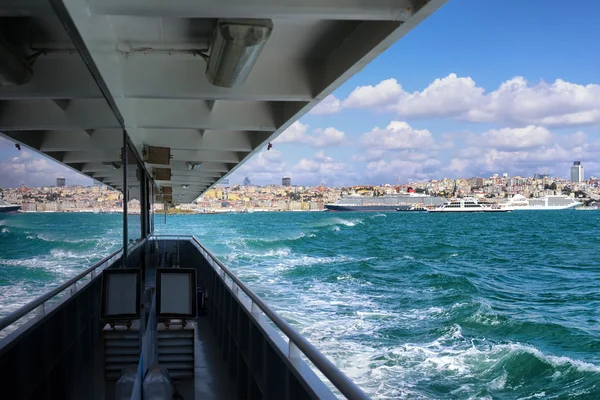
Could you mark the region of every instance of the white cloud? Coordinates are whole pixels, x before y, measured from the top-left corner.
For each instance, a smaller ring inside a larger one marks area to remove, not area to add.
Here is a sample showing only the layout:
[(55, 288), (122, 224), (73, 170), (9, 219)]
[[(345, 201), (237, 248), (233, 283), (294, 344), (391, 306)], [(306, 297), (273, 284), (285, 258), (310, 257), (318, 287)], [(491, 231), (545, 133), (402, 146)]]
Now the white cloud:
[(17, 155), (7, 158), (5, 161), (0, 161), (0, 187), (17, 187), (21, 185), (25, 185), (30, 187), (55, 186), (57, 177), (64, 177), (69, 185), (74, 184), (90, 185), (93, 181), (92, 179), (74, 171), (46, 157), (24, 148), (20, 151), (14, 149), (14, 145), (7, 140), (0, 138), (0, 142), (7, 142), (2, 144), (3, 151), (14, 151)]
[(567, 144), (574, 146), (580, 146), (585, 144), (587, 140), (587, 136), (584, 132), (578, 131), (568, 136), (566, 140)]
[(375, 86), (370, 85), (357, 87), (342, 104), (346, 108), (370, 108), (389, 107), (397, 101), (400, 96), (404, 93), (400, 84), (398, 84), (397, 79), (386, 79)]
[(600, 85), (580, 85), (571, 83), (558, 79), (552, 84), (543, 82), (530, 86), (523, 77), (516, 77), (505, 82), (495, 91), (485, 96), (479, 107), (467, 113), (467, 119), (478, 121), (513, 121), (519, 123), (529, 123), (548, 126), (565, 125), (592, 124), (600, 121)]
[(351, 160), (357, 162), (365, 162), (376, 161), (382, 158), (385, 152), (384, 150), (374, 149), (366, 149), (366, 151), (362, 152), (359, 154), (352, 155)]
[(255, 155), (247, 162), (239, 168), (239, 172), (266, 173), (282, 172), (287, 164), (282, 159), (282, 153), (277, 150), (273, 149), (263, 151)]
[(421, 180), (427, 180), (436, 178), (441, 161), (434, 159), (429, 159), (421, 161), (415, 161), (400, 159), (395, 159), (391, 161), (381, 160), (368, 163), (366, 167), (367, 176), (373, 180), (380, 183), (387, 182), (396, 182), (398, 179), (403, 182)]
[(407, 93), (403, 93), (399, 98), (396, 104), (392, 107), (399, 115), (415, 117), (426, 117), (430, 116), (443, 117), (451, 117), (477, 106), (477, 103), (483, 94), (484, 89), (476, 86), (475, 82), (470, 77), (464, 78), (459, 77), (455, 74), (451, 74), (446, 77), (441, 79), (437, 79), (421, 92)]
[(342, 108), (340, 100), (333, 95), (329, 95), (315, 106), (310, 112), (310, 114), (317, 115), (330, 115), (339, 112)]
[(230, 182), (242, 181), (247, 175), (253, 184), (265, 184), (281, 182), (281, 178), (289, 173), (287, 163), (283, 160), (282, 153), (274, 148), (270, 150), (265, 150), (255, 155), (248, 161), (237, 169), (229, 178)]
[(470, 161), (466, 159), (456, 158), (452, 158), (448, 167), (447, 168), (448, 171), (460, 173), (464, 171), (469, 165)]
[(342, 144), (345, 138), (345, 133), (334, 128), (330, 127), (323, 129), (315, 129), (313, 132), (309, 133), (309, 126), (298, 121), (296, 121), (277, 138), (272, 143), (300, 143), (319, 148), (332, 146)]
[(364, 86), (356, 88), (341, 104), (347, 108), (369, 108), (378, 111), (394, 112), (403, 117), (412, 118), (450, 117), (475, 122), (498, 122), (510, 124), (529, 124), (547, 126), (558, 126), (592, 124), (600, 123), (600, 85), (596, 84), (581, 85), (558, 79), (552, 84), (542, 82), (532, 85), (522, 77), (516, 77), (504, 82), (496, 90), (486, 94), (484, 88), (478, 86), (471, 77), (459, 77), (454, 73), (443, 78), (434, 80), (430, 85), (422, 90), (411, 93), (404, 91), (399, 83), (394, 79), (387, 79), (374, 86)]
[(548, 129), (532, 125), (522, 128), (511, 128), (493, 129), (476, 136), (472, 136), (472, 140), (477, 142), (478, 147), (486, 146), (498, 149), (529, 149), (549, 145), (554, 140), (553, 136)]
[(361, 143), (368, 148), (392, 150), (395, 149), (416, 149), (431, 148), (434, 144), (434, 140), (430, 132), (426, 129), (420, 130), (412, 128), (408, 123), (401, 121), (391, 121), (385, 129), (377, 127), (361, 136)]
[(322, 129), (316, 129), (312, 135), (307, 135), (307, 144), (308, 144), (314, 147), (326, 147), (335, 145), (343, 143), (345, 136), (344, 132), (338, 130), (332, 127)]
[(308, 131), (309, 126), (300, 122), (301, 121), (296, 121), (276, 138), (272, 143), (286, 143), (301, 142)]
[(356, 176), (345, 162), (339, 161), (327, 155), (323, 151), (319, 151), (310, 158), (304, 158), (291, 168), (292, 174), (292, 178), (296, 181), (314, 185), (322, 183), (344, 184), (350, 179), (356, 180)]

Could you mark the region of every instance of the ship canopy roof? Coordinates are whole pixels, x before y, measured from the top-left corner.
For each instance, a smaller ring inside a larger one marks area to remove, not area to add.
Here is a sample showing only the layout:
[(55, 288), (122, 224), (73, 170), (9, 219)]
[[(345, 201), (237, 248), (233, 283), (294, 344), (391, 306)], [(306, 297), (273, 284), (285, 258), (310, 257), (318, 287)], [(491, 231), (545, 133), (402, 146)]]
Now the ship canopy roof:
[[(174, 202), (189, 202), (232, 172), (374, 58), (440, 7), (446, 0), (306, 0), (300, 1), (242, 0), (2, 0), (0, 6), (0, 128), (1, 134), (101, 182), (122, 190), (121, 151), (125, 129), (138, 156), (145, 159), (142, 167), (161, 189), (170, 186)], [(170, 169), (169, 174), (152, 175), (157, 168)]]

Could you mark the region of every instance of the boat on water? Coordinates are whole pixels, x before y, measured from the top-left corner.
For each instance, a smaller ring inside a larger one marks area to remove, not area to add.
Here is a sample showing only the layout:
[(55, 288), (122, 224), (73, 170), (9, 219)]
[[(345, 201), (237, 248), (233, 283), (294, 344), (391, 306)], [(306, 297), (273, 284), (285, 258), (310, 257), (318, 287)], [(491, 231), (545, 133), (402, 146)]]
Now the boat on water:
[(5, 201), (1, 199), (0, 200), (0, 213), (11, 212), (13, 212), (18, 211), (21, 207), (20, 205), (12, 204), (8, 203)]
[(330, 211), (378, 212), (405, 211), (414, 211), (414, 208), (418, 206), (424, 207), (429, 206), (435, 206), (443, 204), (444, 199), (440, 197), (436, 197), (424, 194), (408, 193), (395, 194), (380, 196), (363, 196), (357, 195), (344, 197), (335, 203), (325, 204), (325, 208)]
[(504, 203), (499, 203), (499, 206), (503, 208), (511, 208), (517, 211), (524, 210), (558, 210), (571, 209), (582, 205), (583, 203), (576, 201), (573, 197), (565, 195), (547, 195), (541, 198), (527, 198), (523, 195), (517, 194)]
[(585, 205), (578, 206), (574, 209), (578, 210), (587, 211), (600, 210), (600, 203), (599, 201), (595, 201)]
[(324, 355), (271, 308), (192, 235), (162, 236), (155, 234), (156, 210), (191, 202), (260, 151), (271, 148), (269, 143), (377, 56), (443, 5), (444, 1), (355, 2), (349, 6), (333, 0), (295, 2), (235, 1), (175, 1), (171, 7), (160, 1), (31, 0), (0, 2), (3, 29), (0, 33), (0, 135), (29, 150), (39, 153), (122, 193), (122, 241), (119, 249), (55, 288), (0, 319), (0, 367), (4, 397), (14, 399), (136, 399), (146, 398), (223, 399), (368, 399), (367, 395)]
[(422, 204), (417, 204), (407, 208), (409, 209), (404, 208), (400, 208), (400, 207), (395, 210), (398, 212), (425, 212), (429, 209), (427, 208), (432, 208), (432, 206), (428, 207), (427, 207)]
[(501, 207), (498, 205), (482, 202), (475, 198), (471, 197), (466, 197), (468, 198), (453, 199), (438, 207), (427, 209), (428, 212), (492, 212), (496, 213), (501, 212), (510, 212), (514, 210), (509, 207)]

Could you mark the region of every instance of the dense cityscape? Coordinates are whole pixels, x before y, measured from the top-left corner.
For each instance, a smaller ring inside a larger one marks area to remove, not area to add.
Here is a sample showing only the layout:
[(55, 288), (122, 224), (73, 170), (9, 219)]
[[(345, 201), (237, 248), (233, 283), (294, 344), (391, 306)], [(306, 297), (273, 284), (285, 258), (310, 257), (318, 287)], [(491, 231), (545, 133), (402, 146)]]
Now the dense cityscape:
[[(366, 185), (340, 188), (321, 185), (317, 187), (294, 185), (290, 177), (283, 177), (280, 185), (255, 186), (247, 176), (242, 185), (216, 185), (191, 204), (178, 204), (168, 210), (172, 212), (200, 212), (211, 213), (237, 211), (321, 211), (325, 209), (324, 205), (338, 201), (342, 197), (351, 195), (378, 196), (412, 192), (447, 198), (472, 196), (498, 202), (518, 194), (531, 198), (562, 194), (571, 195), (584, 200), (600, 200), (600, 180), (595, 177), (584, 180), (583, 167), (579, 162), (575, 162), (571, 168), (571, 179), (561, 179), (542, 174), (526, 177), (502, 175), (496, 174), (486, 178), (481, 177), (452, 179), (448, 178), (403, 184)], [(120, 212), (122, 208), (122, 194), (105, 185), (81, 186), (67, 186), (64, 178), (57, 178), (56, 186), (50, 186), (31, 188), (24, 186), (0, 189), (0, 195), (7, 202), (20, 205), (23, 212)], [(139, 201), (133, 199), (128, 206), (131, 211), (139, 210)], [(164, 210), (163, 204), (155, 203), (155, 211)]]

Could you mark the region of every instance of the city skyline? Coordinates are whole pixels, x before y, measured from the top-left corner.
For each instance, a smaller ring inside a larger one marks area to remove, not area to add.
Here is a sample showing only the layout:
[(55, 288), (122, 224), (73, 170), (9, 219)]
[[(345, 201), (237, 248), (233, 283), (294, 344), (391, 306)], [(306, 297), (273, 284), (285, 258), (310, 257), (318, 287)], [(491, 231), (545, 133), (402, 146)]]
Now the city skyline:
[[(330, 188), (357, 187), (381, 187), (385, 186), (408, 187), (411, 185), (425, 185), (429, 183), (447, 181), (471, 181), (506, 180), (516, 179), (536, 181), (548, 181), (569, 182), (575, 184), (593, 184), (595, 188), (600, 185), (599, 177), (592, 175), (585, 177), (583, 175), (584, 165), (579, 161), (573, 161), (569, 170), (570, 176), (566, 177), (554, 176), (550, 174), (537, 172), (530, 175), (511, 175), (505, 172), (503, 173), (497, 172), (487, 175), (480, 175), (453, 177), (445, 176), (434, 177), (430, 179), (399, 182), (386, 182), (378, 184), (363, 183), (359, 183), (351, 185), (342, 185), (326, 184), (322, 183), (313, 185), (303, 184), (299, 184), (292, 182), (290, 177), (284, 176), (280, 179), (262, 184), (258, 184), (253, 182), (250, 176), (245, 176), (243, 182), (230, 182), (226, 179), (221, 183), (215, 185), (214, 187), (228, 188), (237, 187), (298, 187), (317, 188), (323, 186)], [(23, 187), (28, 189), (55, 188), (59, 190), (65, 188), (107, 186), (100, 182), (91, 179), (86, 183), (76, 182), (72, 183), (68, 181), (61, 185), (61, 181), (67, 181), (62, 177), (57, 177), (52, 183), (41, 185), (30, 185), (22, 184), (15, 186), (0, 186), (0, 189), (15, 189)], [(574, 179), (573, 169), (577, 165), (580, 169), (581, 173), (576, 175), (579, 178)]]
[[(506, 172), (513, 176), (529, 176), (540, 173), (568, 179), (573, 161), (578, 160), (585, 164), (585, 176), (600, 174), (600, 89), (596, 67), (600, 62), (600, 55), (592, 50), (600, 31), (593, 18), (600, 10), (600, 2), (580, 1), (577, 15), (564, 12), (564, 3), (556, 1), (544, 2), (542, 8), (535, 2), (486, 2), (463, 0), (448, 3), (328, 97), (272, 142), (272, 150), (261, 149), (245, 164), (228, 177), (230, 184), (241, 184), (247, 176), (255, 184), (276, 183), (289, 176), (295, 185), (327, 184), (341, 186), (417, 181), (443, 177), (458, 178)], [(12, 142), (0, 138), (0, 186), (49, 185), (59, 176), (72, 183), (89, 184), (93, 181), (26, 149), (17, 150)]]

